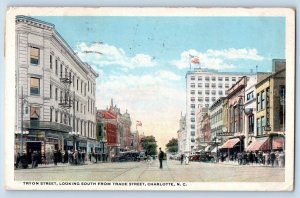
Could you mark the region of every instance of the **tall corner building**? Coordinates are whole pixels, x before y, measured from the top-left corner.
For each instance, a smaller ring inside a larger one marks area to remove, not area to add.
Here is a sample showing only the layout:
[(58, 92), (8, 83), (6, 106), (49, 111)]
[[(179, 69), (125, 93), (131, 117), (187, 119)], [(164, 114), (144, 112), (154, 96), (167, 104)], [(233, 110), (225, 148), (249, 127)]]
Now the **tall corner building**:
[[(96, 109), (95, 105), (96, 97), (96, 79), (99, 75), (91, 66), (81, 60), (67, 43), (55, 29), (55, 25), (50, 23), (26, 16), (16, 16), (15, 22), (16, 34), (16, 91), (16, 131), (23, 130), (29, 131), (26, 135), (26, 141), (22, 136), (17, 134), (15, 147), (17, 151), (28, 154), (37, 151), (44, 157), (51, 159), (51, 153), (55, 150), (74, 150), (79, 149), (87, 154), (96, 150), (98, 143), (96, 136)], [(77, 132), (77, 136), (71, 136), (69, 132)]]
[(255, 73), (247, 73), (225, 72), (218, 72), (217, 70), (205, 68), (196, 68), (187, 72), (186, 77), (186, 134), (185, 151), (186, 153), (198, 150), (197, 149), (196, 146), (197, 132), (196, 115), (199, 108), (204, 107), (208, 107), (212, 105), (219, 97), (223, 97), (227, 96), (227, 90), (239, 80), (242, 76), (253, 75)]

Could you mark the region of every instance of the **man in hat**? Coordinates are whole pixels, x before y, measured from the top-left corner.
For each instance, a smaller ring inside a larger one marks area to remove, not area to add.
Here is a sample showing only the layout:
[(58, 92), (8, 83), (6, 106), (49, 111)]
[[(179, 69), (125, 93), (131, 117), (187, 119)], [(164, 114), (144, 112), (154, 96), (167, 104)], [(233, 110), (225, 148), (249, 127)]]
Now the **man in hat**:
[(160, 169), (164, 168), (162, 166), (162, 161), (164, 157), (164, 153), (161, 149), (160, 147), (159, 150), (159, 157), (158, 155), (160, 164)]

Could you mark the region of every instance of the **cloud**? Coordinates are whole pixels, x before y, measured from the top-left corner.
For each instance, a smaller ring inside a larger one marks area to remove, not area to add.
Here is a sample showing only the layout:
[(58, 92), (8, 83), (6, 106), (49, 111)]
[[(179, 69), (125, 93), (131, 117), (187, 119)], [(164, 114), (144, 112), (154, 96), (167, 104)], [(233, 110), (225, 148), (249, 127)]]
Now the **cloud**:
[(200, 60), (200, 64), (208, 68), (219, 69), (232, 69), (236, 67), (236, 66), (232, 64), (227, 62), (229, 60), (251, 60), (260, 61), (264, 59), (265, 58), (260, 55), (259, 55), (256, 49), (244, 49), (246, 48), (241, 49), (229, 48), (230, 49), (218, 50), (214, 50), (210, 49), (203, 53), (204, 52), (199, 52), (193, 49), (191, 49), (187, 51), (183, 51), (180, 56), (180, 59), (171, 61), (171, 64), (175, 65), (176, 67), (180, 69), (184, 69), (190, 66), (190, 55), (194, 56), (198, 56)]
[(255, 60), (259, 61), (264, 59), (262, 56), (258, 55), (258, 53), (256, 49), (244, 49), (246, 48), (241, 49), (229, 48), (230, 49), (218, 50), (210, 50), (212, 49), (207, 50), (207, 55), (213, 57), (222, 57), (228, 59), (242, 59)]
[[(143, 122), (143, 126), (139, 128), (140, 132), (145, 132), (145, 135), (154, 135), (156, 138), (160, 146), (164, 146), (166, 142), (165, 138), (169, 138), (170, 136), (176, 136), (179, 125), (177, 125), (179, 117), (181, 111), (184, 111), (185, 107), (185, 87), (177, 84), (181, 84), (179, 78), (181, 77), (170, 71), (164, 70), (160, 70), (152, 73), (140, 75), (134, 74), (116, 74), (109, 75), (105, 81), (104, 80), (97, 84), (97, 106), (100, 110), (106, 108), (110, 103), (110, 99), (113, 98), (116, 105), (120, 108), (122, 113), (127, 109), (131, 116), (131, 119), (134, 124), (136, 120), (140, 120)], [(132, 130), (135, 130), (135, 124), (132, 125)]]
[(177, 81), (181, 79), (181, 76), (178, 75), (170, 71), (164, 70), (160, 70), (162, 71), (159, 71), (156, 73), (159, 77), (163, 79)]
[(130, 57), (126, 55), (125, 51), (121, 48), (117, 48), (117, 47), (106, 44), (102, 44), (96, 43), (89, 45), (85, 43), (81, 43), (77, 45), (77, 47), (76, 51), (79, 57), (85, 62), (102, 67), (110, 65), (119, 65), (126, 68), (130, 69), (139, 68), (150, 67), (154, 67), (158, 64), (157, 63), (154, 59), (154, 58), (149, 55), (145, 54), (135, 54), (134, 56)]

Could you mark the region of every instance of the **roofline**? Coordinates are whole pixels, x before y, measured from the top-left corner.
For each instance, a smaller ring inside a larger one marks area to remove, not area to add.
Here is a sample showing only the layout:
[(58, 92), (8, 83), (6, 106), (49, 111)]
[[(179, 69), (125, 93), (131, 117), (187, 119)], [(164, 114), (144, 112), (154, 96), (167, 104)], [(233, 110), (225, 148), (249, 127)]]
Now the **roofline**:
[(282, 69), (272, 74), (271, 74), (265, 78), (255, 85), (255, 88), (259, 87), (260, 85), (266, 81), (279, 73), (280, 73), (286, 70), (286, 68)]
[(37, 19), (32, 17), (21, 15), (17, 15), (16, 18), (16, 20), (22, 20), (20, 19), (27, 20), (28, 20), (36, 22), (50, 27), (53, 31), (55, 33), (54, 36), (56, 35), (62, 42), (65, 46), (68, 51), (69, 49), (69, 52), (70, 56), (74, 58), (75, 62), (77, 61), (77, 62), (82, 68), (83, 69), (88, 72), (90, 71), (96, 78), (100, 76), (99, 75), (91, 66), (87, 67), (86, 63), (85, 63), (81, 60), (70, 46), (65, 40), (57, 31), (54, 24)]

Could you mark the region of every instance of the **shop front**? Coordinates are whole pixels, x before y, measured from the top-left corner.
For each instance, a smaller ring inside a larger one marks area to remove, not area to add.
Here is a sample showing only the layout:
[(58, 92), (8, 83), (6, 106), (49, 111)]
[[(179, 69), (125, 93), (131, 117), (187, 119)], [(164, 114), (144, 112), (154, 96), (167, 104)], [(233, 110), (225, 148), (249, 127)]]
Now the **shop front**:
[(220, 150), (220, 154), (228, 159), (233, 160), (233, 157), (236, 156), (237, 153), (242, 152), (244, 151), (244, 147), (243, 140), (241, 142), (241, 138), (237, 137), (231, 139), (229, 139), (221, 146), (219, 150)]
[(270, 150), (270, 138), (268, 137), (263, 137), (259, 138), (255, 138), (257, 139), (251, 143), (247, 148), (246, 150), (251, 152), (252, 150), (252, 152), (261, 151), (265, 152)]

